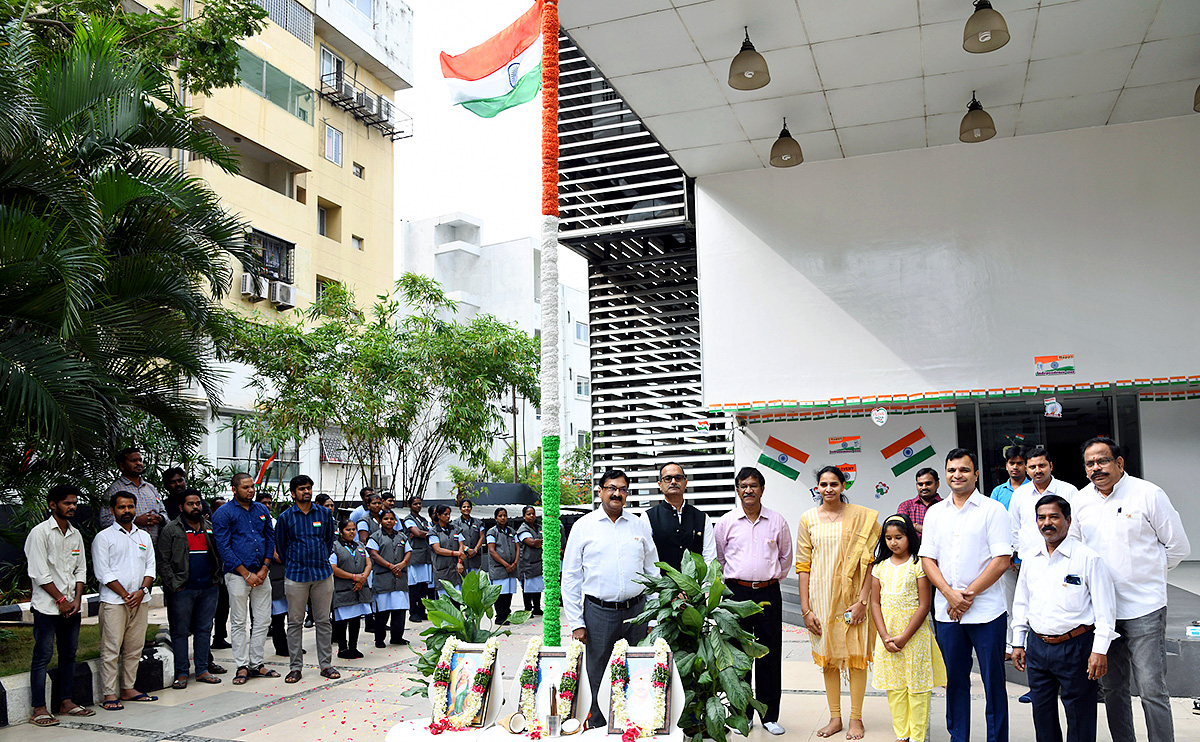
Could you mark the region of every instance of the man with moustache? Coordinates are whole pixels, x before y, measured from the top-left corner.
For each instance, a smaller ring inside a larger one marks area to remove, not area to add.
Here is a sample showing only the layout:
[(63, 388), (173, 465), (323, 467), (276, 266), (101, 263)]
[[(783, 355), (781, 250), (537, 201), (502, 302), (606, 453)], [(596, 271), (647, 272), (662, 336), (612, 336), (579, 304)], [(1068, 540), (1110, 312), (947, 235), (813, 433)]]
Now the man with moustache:
[(230, 625), (234, 659), (237, 666), (233, 684), (242, 685), (251, 677), (279, 677), (278, 672), (266, 667), (263, 661), (266, 636), (271, 620), (271, 588), (268, 580), (269, 568), (275, 549), (274, 531), (269, 510), (255, 499), (255, 482), (247, 473), (239, 472), (230, 479), (235, 500), (216, 509), (211, 520), (230, 601)]
[[(1116, 599), (1113, 583), (1100, 555), (1070, 534), (1071, 528), (1071, 505), (1064, 497), (1049, 493), (1038, 500), (1034, 509), (1043, 544), (1036, 547), (1027, 543), (1014, 601), (1012, 661), (1015, 669), (1028, 672), (1037, 742), (1059, 742), (1063, 739), (1058, 714), (1058, 698), (1061, 693), (1067, 721), (1068, 742), (1096, 742), (1097, 680), (1106, 674), (1108, 646), (1117, 635), (1114, 628)], [(1033, 462), (1035, 450), (1028, 458)]]
[(939, 481), (937, 473), (934, 469), (926, 467), (919, 470), (916, 475), (917, 497), (903, 502), (898, 506), (897, 513), (908, 516), (913, 523), (917, 532), (923, 534), (925, 517), (929, 508), (943, 500), (938, 493)]
[[(113, 494), (120, 491), (132, 493), (136, 498), (137, 505), (133, 525), (147, 533), (155, 544), (162, 526), (166, 521), (166, 508), (159, 493), (151, 483), (143, 479), (144, 465), (142, 454), (137, 448), (129, 447), (117, 452), (114, 457), (121, 475), (105, 491), (105, 498), (110, 500)], [(101, 510), (99, 517), (99, 523), (102, 529), (112, 525), (114, 521), (111, 510)]]
[(182, 514), (164, 526), (158, 543), (157, 562), (164, 594), (170, 597), (167, 603), (169, 623), (174, 656), (174, 680), (171, 686), (176, 689), (186, 689), (189, 673), (188, 640), (192, 639), (196, 681), (213, 685), (221, 682), (211, 671), (210, 637), (218, 598), (218, 583), (223, 575), (211, 524), (203, 514), (201, 493), (193, 489), (184, 489), (181, 500)]
[(1166, 681), (1166, 574), (1190, 554), (1190, 544), (1180, 518), (1164, 491), (1150, 482), (1126, 474), (1120, 445), (1109, 437), (1095, 437), (1082, 444), (1084, 467), (1090, 483), (1077, 493), (1074, 506), (1083, 541), (1101, 555), (1116, 587), (1116, 631), (1121, 637), (1112, 643), (1108, 655), (1108, 673), (1102, 679), (1108, 723), (1113, 742), (1135, 742), (1131, 697), (1131, 680), (1135, 677), (1146, 721), (1148, 738), (1155, 742), (1175, 739)]
[(701, 555), (707, 563), (717, 557), (712, 522), (706, 514), (683, 500), (688, 481), (681, 464), (670, 462), (660, 467), (658, 486), (665, 499), (646, 511), (644, 516), (650, 523), (659, 559), (676, 569), (680, 569), (684, 553), (690, 551)]
[(1008, 742), (1007, 695), (1004, 672), (1005, 629), (1007, 616), (1005, 594), (998, 581), (1011, 565), (1010, 524), (1003, 504), (978, 492), (978, 465), (975, 453), (958, 447), (947, 454), (946, 473), (952, 497), (931, 507), (925, 517), (930, 535), (923, 539), (920, 551), (924, 572), (934, 588), (934, 629), (947, 667), (946, 718), (952, 742), (967, 742), (970, 737), (970, 676), (973, 652), (977, 659), (986, 697), (987, 742)]
[(332, 667), (332, 639), (331, 606), (334, 593), (333, 574), (330, 559), (337, 529), (329, 510), (312, 502), (313, 480), (305, 474), (290, 479), (289, 488), (295, 504), (279, 516), (275, 532), (275, 552), (284, 565), (284, 586), (288, 607), (287, 637), (290, 656), (290, 668), (284, 682), (295, 683), (301, 679), (303, 664), (303, 630), (306, 608), (311, 601), (316, 633), (316, 648), (321, 676), (330, 679), (340, 678), (340, 673)]
[(763, 612), (741, 619), (742, 627), (768, 648), (768, 654), (753, 661), (755, 698), (766, 706), (766, 712), (760, 715), (765, 729), (773, 735), (782, 735), (785, 730), (779, 723), (781, 692), (782, 628), (782, 600), (780, 583), (791, 564), (793, 550), (789, 526), (781, 514), (762, 506), (761, 500), (765, 487), (765, 478), (755, 467), (742, 467), (735, 478), (736, 492), (742, 508), (731, 511), (720, 519), (715, 528), (715, 547), (723, 569), (724, 581), (735, 600), (750, 600), (763, 606)]
[[(1014, 552), (1017, 556), (1013, 562), (1020, 564), (1020, 555), (1040, 548), (1044, 539), (1038, 520), (1036, 505), (1046, 495), (1056, 495), (1071, 504), (1079, 491), (1073, 485), (1053, 477), (1053, 464), (1047, 450), (1041, 446), (1035, 446), (1027, 452), (1026, 469), (1029, 480), (1014, 492), (1010, 501), (1009, 512)], [(1080, 538), (1078, 524), (1073, 522), (1071, 535)]]
[(616, 641), (623, 638), (635, 646), (648, 634), (647, 626), (626, 623), (644, 610), (645, 602), (642, 585), (635, 582), (639, 574), (658, 576), (658, 556), (649, 522), (623, 510), (629, 493), (629, 478), (621, 469), (608, 469), (601, 477), (599, 485), (601, 508), (581, 518), (572, 528), (563, 559), (561, 590), (566, 621), (574, 637), (585, 644), (587, 671), (593, 698), (588, 724), (593, 728), (606, 724), (599, 704), (599, 686)]
[(30, 722), (36, 726), (55, 726), (61, 722), (47, 710), (45, 695), (47, 669), (57, 643), (59, 676), (63, 696), (59, 706), (59, 715), (82, 717), (94, 716), (94, 711), (77, 705), (71, 698), (81, 617), (82, 596), (86, 579), (86, 558), (82, 534), (72, 524), (81, 490), (72, 484), (60, 484), (50, 489), (47, 496), (50, 516), (30, 530), (24, 545), (32, 591), (30, 604), (34, 625), (30, 684), (32, 711)]
[(101, 685), (104, 696), (102, 707), (110, 712), (124, 709), (122, 701), (143, 702), (157, 701), (157, 697), (138, 692), (134, 687), (138, 666), (145, 640), (150, 592), (156, 576), (155, 548), (149, 534), (134, 525), (139, 496), (131, 492), (115, 492), (109, 500), (113, 524), (98, 532), (92, 544), (92, 560), (97, 580), (100, 584), (100, 663)]

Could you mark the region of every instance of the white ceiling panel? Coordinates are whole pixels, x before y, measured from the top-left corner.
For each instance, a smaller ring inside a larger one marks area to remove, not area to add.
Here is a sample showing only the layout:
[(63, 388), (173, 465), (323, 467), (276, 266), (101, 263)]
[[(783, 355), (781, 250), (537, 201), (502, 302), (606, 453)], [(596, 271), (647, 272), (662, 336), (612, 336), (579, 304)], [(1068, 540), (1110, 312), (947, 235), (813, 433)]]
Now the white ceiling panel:
[(707, 63), (714, 77), (721, 82), (723, 93), (729, 103), (734, 103), (769, 98), (782, 97), (821, 90), (822, 86), (816, 70), (811, 51), (806, 45), (762, 53), (772, 78), (770, 84), (760, 89), (744, 91), (729, 87), (727, 83), (732, 57)]
[(1109, 121), (1110, 124), (1116, 124), (1155, 119), (1170, 116), (1199, 115), (1192, 110), (1193, 95), (1200, 84), (1200, 76), (1194, 79), (1146, 86), (1125, 88), (1121, 93)]
[[(823, 160), (842, 159), (841, 147), (836, 133), (832, 130), (799, 134), (792, 131), (793, 138), (800, 144), (805, 163)], [(754, 147), (763, 163), (769, 163), (771, 149), (777, 138), (778, 133), (770, 138), (753, 140)]]
[(674, 150), (672, 154), (678, 165), (694, 177), (711, 174), (759, 168), (769, 161), (769, 157), (765, 160), (760, 160), (755, 147), (748, 141), (740, 141), (731, 144)]
[(922, 43), (923, 73), (927, 75), (941, 74), (1013, 64), (1024, 64), (1028, 62), (1035, 27), (1037, 23), (1037, 10), (1003, 14), (1011, 34), (1010, 42), (998, 50), (983, 54), (967, 53), (962, 46), (962, 38), (965, 20), (944, 22), (921, 27)]
[(811, 43), (869, 35), (896, 29), (918, 26), (918, 13), (917, 0), (889, 0), (883, 3), (876, 0), (841, 0), (835, 4), (824, 0), (797, 0), (807, 33)]
[(1200, 66), (1200, 35), (1152, 42), (1142, 45), (1126, 84), (1133, 87), (1162, 82), (1172, 82), (1193, 77)]
[(560, 24), (565, 28), (576, 28), (634, 16), (642, 15), (656, 11), (669, 9), (673, 6), (670, 0), (604, 0), (604, 2), (581, 2), (577, 0), (569, 0), (559, 4)]
[(698, 64), (684, 67), (677, 67), (615, 78), (609, 80), (631, 108), (644, 117), (676, 112), (697, 110), (726, 104), (724, 93), (724, 81), (718, 83), (707, 65)]
[(685, 112), (644, 118), (644, 123), (668, 150), (692, 148), (720, 144), (732, 143), (748, 139), (732, 110), (728, 105), (701, 111)]
[[(563, 27), (689, 173), (696, 175), (766, 166), (784, 115), (808, 162), (926, 146), (968, 146), (957, 142), (958, 126), (974, 90), (1004, 137), (1192, 114), (1192, 97), (1200, 77), (1200, 0), (992, 0), (1008, 24), (1011, 42), (991, 54), (969, 54), (962, 49), (962, 32), (972, 9), (970, 0), (611, 0), (573, 0), (559, 7)], [(728, 69), (746, 27), (770, 67), (772, 83), (756, 91), (737, 91), (727, 86)]]
[(909, 119), (847, 128), (838, 130), (844, 153), (848, 157), (892, 151), (921, 148), (925, 146), (925, 118)]
[(838, 128), (925, 116), (922, 78), (912, 79), (833, 90), (826, 93), (834, 125)]
[(987, 111), (1001, 105), (1020, 104), (1028, 65), (1016, 64), (967, 72), (960, 72), (941, 75), (932, 75), (925, 77), (925, 99), (927, 115), (959, 112), (960, 116), (965, 113), (974, 90)]
[(1033, 61), (1029, 66), (1024, 97), (1025, 103), (1062, 97), (1063, 91), (1071, 91), (1075, 96), (1121, 89), (1125, 84), (1140, 46), (1134, 45), (1064, 57)]
[(832, 129), (833, 125), (824, 94), (820, 92), (782, 98), (767, 99), (736, 104), (731, 108), (751, 139), (764, 137), (774, 132), (778, 132), (782, 125), (783, 117), (787, 118), (789, 130), (794, 134)]
[(751, 41), (759, 52), (806, 45), (808, 41), (805, 35), (804, 28), (794, 4), (789, 3), (783, 6), (775, 0), (747, 0), (739, 3), (709, 2), (679, 8), (678, 13), (701, 55), (707, 60), (731, 58), (739, 52), (748, 26)]
[(826, 90), (917, 77), (922, 74), (920, 49), (920, 30), (915, 27), (866, 36), (812, 44), (819, 75)]
[(1040, 8), (1032, 59), (1044, 59), (1137, 44), (1143, 42), (1160, 0), (1076, 0), (1072, 2)]
[(1158, 11), (1150, 27), (1146, 40), (1152, 41), (1200, 34), (1200, 12), (1197, 12), (1197, 0), (1162, 0)]
[(1099, 126), (1106, 125), (1120, 91), (1112, 91), (1074, 97), (1026, 103), (1021, 106), (1016, 129), (1016, 135), (1025, 135), (1076, 128)]
[(697, 64), (703, 61), (674, 9), (583, 27), (573, 31), (571, 35), (587, 55), (595, 48), (611, 48), (621, 50), (602, 65), (601, 70), (609, 79), (638, 72)]

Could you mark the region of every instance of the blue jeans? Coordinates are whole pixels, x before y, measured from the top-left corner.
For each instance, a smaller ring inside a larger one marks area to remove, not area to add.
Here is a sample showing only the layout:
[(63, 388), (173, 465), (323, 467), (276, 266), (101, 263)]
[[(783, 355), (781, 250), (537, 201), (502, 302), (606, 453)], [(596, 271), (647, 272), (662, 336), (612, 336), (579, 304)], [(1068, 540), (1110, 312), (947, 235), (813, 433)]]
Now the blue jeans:
[(45, 693), (47, 670), (57, 642), (59, 661), (59, 681), (64, 701), (70, 699), (74, 684), (77, 647), (81, 620), (80, 614), (65, 618), (59, 614), (45, 614), (31, 610), (34, 620), (33, 636), (34, 640), (30, 675), (31, 689), (31, 708), (38, 708), (46, 706)]
[(1108, 673), (1099, 681), (1105, 692), (1106, 715), (1113, 742), (1135, 742), (1136, 737), (1133, 720), (1130, 683), (1131, 677), (1136, 677), (1147, 727), (1147, 738), (1155, 742), (1174, 739), (1173, 723), (1166, 684), (1165, 637), (1166, 607), (1141, 617), (1116, 621), (1116, 630), (1120, 638), (1112, 642), (1108, 652)]
[(1008, 702), (1004, 668), (1004, 654), (1007, 617), (1006, 613), (983, 625), (935, 621), (935, 634), (946, 664), (948, 681), (946, 695), (947, 712), (946, 719), (951, 742), (967, 742), (970, 738), (970, 676), (973, 650), (978, 661), (986, 698), (985, 707), (987, 742), (1008, 742)]
[(218, 599), (218, 587), (214, 585), (203, 589), (183, 588), (170, 595), (167, 608), (174, 656), (174, 672), (176, 677), (189, 675), (188, 638), (193, 637), (193, 653), (195, 661), (195, 674), (199, 676), (207, 672), (210, 659), (211, 632)]

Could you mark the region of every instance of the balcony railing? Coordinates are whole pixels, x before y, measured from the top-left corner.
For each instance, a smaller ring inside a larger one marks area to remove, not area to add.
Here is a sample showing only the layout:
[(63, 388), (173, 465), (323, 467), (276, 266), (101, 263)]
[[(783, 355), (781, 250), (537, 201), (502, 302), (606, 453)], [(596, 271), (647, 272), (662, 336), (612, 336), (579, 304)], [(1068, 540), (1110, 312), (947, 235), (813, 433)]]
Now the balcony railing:
[(413, 136), (412, 118), (396, 107), (392, 101), (375, 93), (359, 82), (342, 73), (332, 72), (321, 76), (319, 94), (330, 102), (348, 112), (365, 125), (376, 129), (393, 141)]

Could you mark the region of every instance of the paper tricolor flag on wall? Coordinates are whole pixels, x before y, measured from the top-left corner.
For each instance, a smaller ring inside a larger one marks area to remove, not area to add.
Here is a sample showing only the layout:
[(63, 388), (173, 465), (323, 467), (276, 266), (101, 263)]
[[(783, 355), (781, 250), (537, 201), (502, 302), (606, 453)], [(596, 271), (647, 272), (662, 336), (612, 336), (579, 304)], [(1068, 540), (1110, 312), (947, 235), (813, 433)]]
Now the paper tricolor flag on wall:
[(807, 462), (809, 454), (770, 435), (759, 458), (759, 463), (793, 480), (797, 479), (800, 473), (800, 466)]
[(922, 430), (919, 428), (884, 448), (881, 452), (894, 476), (899, 476), (934, 456), (934, 450)]
[(440, 56), (442, 72), (449, 86), (453, 102), (461, 105), (481, 117), (490, 118), (507, 109), (532, 100), (541, 88), (542, 76), (541, 55), (542, 51), (541, 34), (542, 1), (538, 0), (534, 5), (512, 24), (487, 41), (458, 55), (452, 55), (442, 52)]

